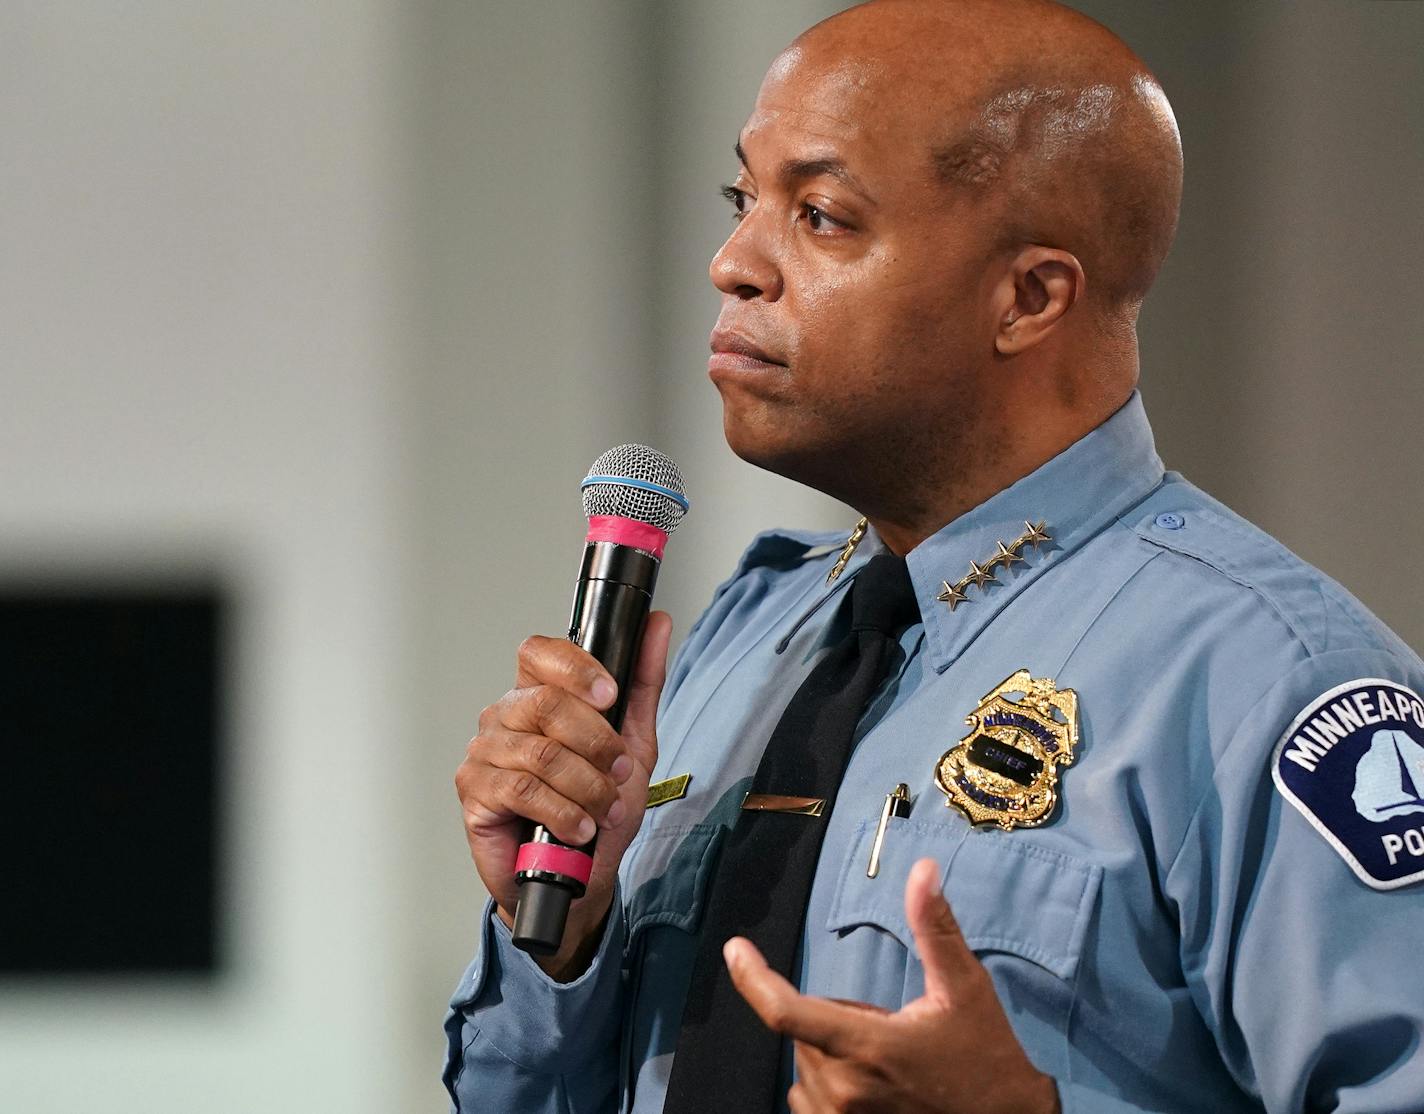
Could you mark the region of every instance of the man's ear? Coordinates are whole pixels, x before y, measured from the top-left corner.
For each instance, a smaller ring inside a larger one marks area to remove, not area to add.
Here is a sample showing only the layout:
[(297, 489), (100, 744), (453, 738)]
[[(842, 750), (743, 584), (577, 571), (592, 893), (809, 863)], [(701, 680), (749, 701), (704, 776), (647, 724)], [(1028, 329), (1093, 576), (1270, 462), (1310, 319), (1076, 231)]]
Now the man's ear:
[(1019, 354), (1042, 341), (1063, 319), (1085, 292), (1086, 280), (1082, 266), (1074, 255), (1062, 250), (1039, 246), (1031, 246), (1023, 249), (1015, 256), (997, 291), (999, 307), (998, 326), (995, 333), (995, 347), (1000, 354), (1008, 356)]

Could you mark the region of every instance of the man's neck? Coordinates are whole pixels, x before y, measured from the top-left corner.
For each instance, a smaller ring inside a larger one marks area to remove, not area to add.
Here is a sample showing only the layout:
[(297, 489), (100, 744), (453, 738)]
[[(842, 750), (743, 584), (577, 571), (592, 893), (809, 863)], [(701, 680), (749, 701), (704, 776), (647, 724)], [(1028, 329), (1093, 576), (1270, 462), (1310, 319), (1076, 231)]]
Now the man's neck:
[(893, 499), (874, 509), (861, 510), (891, 553), (903, 556), (944, 527), (1043, 466), (1100, 425), (1120, 407), (1121, 401), (1103, 413), (1064, 415), (1064, 420), (1039, 426), (1031, 436), (1002, 447), (1005, 451), (980, 457), (980, 466), (971, 472), (938, 480), (922, 476), (917, 478), (915, 503), (896, 506)]

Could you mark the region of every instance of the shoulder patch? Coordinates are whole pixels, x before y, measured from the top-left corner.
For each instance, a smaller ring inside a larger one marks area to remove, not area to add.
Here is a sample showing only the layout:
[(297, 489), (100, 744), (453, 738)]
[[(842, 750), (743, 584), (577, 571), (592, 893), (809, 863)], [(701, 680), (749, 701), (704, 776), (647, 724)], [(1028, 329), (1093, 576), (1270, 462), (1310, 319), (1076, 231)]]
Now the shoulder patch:
[(1272, 760), (1272, 778), (1282, 794), (1341, 855), (1361, 881), (1377, 890), (1390, 890), (1424, 879), (1424, 700), (1413, 691), (1387, 679), (1361, 678), (1339, 685), (1316, 698), (1294, 720), (1277, 745)]

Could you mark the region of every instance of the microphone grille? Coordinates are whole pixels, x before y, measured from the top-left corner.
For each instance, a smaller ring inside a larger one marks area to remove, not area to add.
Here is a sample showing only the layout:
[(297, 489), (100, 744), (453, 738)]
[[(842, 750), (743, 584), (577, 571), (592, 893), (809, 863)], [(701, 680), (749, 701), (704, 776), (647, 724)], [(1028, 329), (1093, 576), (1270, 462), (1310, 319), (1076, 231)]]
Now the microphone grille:
[(689, 508), (680, 469), (670, 458), (655, 449), (639, 444), (624, 444), (607, 450), (596, 459), (581, 485), (584, 511), (587, 516), (618, 516), (651, 525), (669, 534), (676, 528)]

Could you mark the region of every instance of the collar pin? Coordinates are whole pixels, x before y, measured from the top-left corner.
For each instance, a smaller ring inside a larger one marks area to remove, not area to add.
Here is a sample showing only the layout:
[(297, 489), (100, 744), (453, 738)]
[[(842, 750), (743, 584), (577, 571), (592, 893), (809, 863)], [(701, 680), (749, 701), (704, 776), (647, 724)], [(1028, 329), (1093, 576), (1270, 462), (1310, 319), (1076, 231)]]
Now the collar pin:
[(827, 577), (826, 583), (830, 584), (837, 580), (844, 570), (861, 542), (864, 538), (868, 528), (868, 520), (862, 517), (854, 528), (836, 562)]
[(1044, 544), (1053, 541), (1045, 522), (1041, 520), (1036, 523), (1025, 521), (1025, 533), (1009, 543), (999, 540), (994, 554), (983, 565), (971, 560), (968, 574), (952, 584), (947, 580), (943, 581), (943, 590), (935, 597), (938, 601), (947, 603), (952, 613), (960, 603), (968, 601), (967, 588), (974, 587), (983, 590), (990, 584), (999, 583), (993, 571), (998, 564), (1008, 568), (1017, 563), (1027, 563), (1022, 553), (1025, 547), (1032, 545), (1036, 553)]

